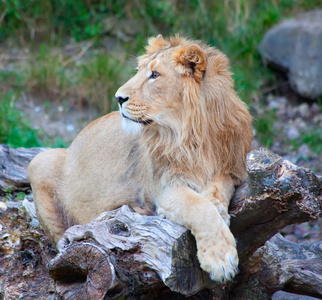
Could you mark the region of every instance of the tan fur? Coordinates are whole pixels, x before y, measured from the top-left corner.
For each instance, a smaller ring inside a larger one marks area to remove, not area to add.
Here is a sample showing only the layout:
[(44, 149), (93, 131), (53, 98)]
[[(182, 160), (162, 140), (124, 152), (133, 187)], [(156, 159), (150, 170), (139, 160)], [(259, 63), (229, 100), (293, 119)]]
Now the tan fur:
[(146, 49), (147, 53), (138, 59), (138, 73), (117, 91), (116, 96), (121, 102), (120, 113), (112, 113), (95, 121), (85, 128), (68, 148), (45, 151), (35, 157), (29, 167), (29, 177), (32, 185), (38, 215), (41, 223), (53, 243), (57, 243), (66, 229), (73, 224), (86, 224), (102, 212), (128, 204), (141, 212), (152, 211), (156, 208), (158, 213), (190, 229), (197, 239), (198, 257), (202, 268), (207, 271), (214, 280), (223, 281), (233, 278), (237, 270), (238, 260), (235, 241), (229, 229), (228, 204), (236, 186), (246, 178), (246, 155), (250, 150), (252, 138), (251, 119), (245, 105), (235, 93), (227, 58), (221, 52), (198, 41), (191, 41), (175, 36), (168, 41), (159, 36), (150, 40)]

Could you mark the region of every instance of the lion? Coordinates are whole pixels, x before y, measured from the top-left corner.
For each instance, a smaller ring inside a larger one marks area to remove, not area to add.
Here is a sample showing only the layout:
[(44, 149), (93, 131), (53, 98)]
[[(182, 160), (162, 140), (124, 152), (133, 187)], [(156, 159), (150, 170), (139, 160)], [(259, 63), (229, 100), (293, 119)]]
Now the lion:
[(99, 118), (84, 128), (67, 149), (51, 149), (38, 154), (30, 163), (28, 171), (39, 221), (52, 243), (56, 246), (66, 229), (75, 224), (86, 224), (103, 212), (113, 210), (127, 204), (140, 213), (157, 213), (190, 229), (197, 242), (197, 255), (202, 269), (209, 273), (213, 280), (223, 282), (232, 279), (238, 270), (238, 258), (235, 239), (229, 228), (228, 206), (236, 187), (247, 178), (246, 155), (251, 149), (252, 137), (251, 117), (244, 102), (240, 100), (235, 91), (227, 57), (220, 51), (201, 42), (177, 36), (165, 39), (160, 35), (149, 40), (145, 54), (138, 58), (137, 73), (115, 93), (120, 110)]

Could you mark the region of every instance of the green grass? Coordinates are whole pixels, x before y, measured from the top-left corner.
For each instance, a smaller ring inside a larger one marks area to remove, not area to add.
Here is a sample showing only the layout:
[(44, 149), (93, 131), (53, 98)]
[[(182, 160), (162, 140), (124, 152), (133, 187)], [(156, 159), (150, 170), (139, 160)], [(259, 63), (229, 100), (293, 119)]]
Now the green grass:
[(307, 144), (310, 149), (311, 149), (313, 153), (319, 154), (322, 153), (322, 128), (316, 128), (312, 129), (309, 129), (301, 133), (299, 138), (290, 142), (294, 149), (298, 150), (301, 145), (306, 144)]
[(54, 102), (60, 105), (68, 105), (67, 102), (71, 102), (78, 107), (87, 106), (93, 109), (97, 109), (102, 115), (118, 108), (114, 96), (116, 89), (131, 76), (131, 69), (126, 63), (126, 59), (125, 55), (96, 52), (77, 63), (73, 62), (62, 50), (58, 50), (52, 51), (47, 47), (41, 45), (37, 51), (33, 53), (32, 57), (24, 62), (23, 66), (15, 71), (0, 71), (0, 91), (3, 90), (0, 94), (0, 142), (8, 145), (12, 147), (36, 147), (40, 146), (61, 147), (66, 147), (66, 143), (61, 138), (52, 138), (45, 135), (42, 131), (32, 129), (31, 122), (25, 119), (23, 112), (16, 109), (15, 103), (21, 95), (22, 90), (27, 92), (33, 97), (43, 100), (44, 107), (47, 104), (50, 114), (50, 102)]
[(85, 61), (82, 65), (77, 67), (76, 69), (79, 74), (77, 81), (78, 90), (82, 97), (90, 104), (98, 108), (101, 113), (106, 113), (117, 109), (117, 103), (114, 98), (116, 90), (125, 82), (125, 78), (129, 78), (130, 71), (130, 67), (125, 64), (125, 56), (119, 58), (114, 55), (108, 55), (105, 53), (99, 53), (92, 56), (89, 60)]
[(253, 125), (256, 131), (256, 136), (259, 142), (263, 145), (268, 148), (273, 144), (274, 138), (275, 138), (277, 134), (275, 131), (274, 126), (274, 122), (276, 118), (276, 112), (273, 110), (271, 110), (260, 116), (259, 116), (254, 120)]
[(23, 75), (23, 86), (28, 90), (31, 95), (60, 104), (68, 101), (81, 106), (86, 105), (92, 108), (99, 110), (101, 114), (105, 114), (117, 108), (114, 96), (116, 91), (129, 77), (131, 68), (127, 64), (125, 55), (120, 55), (112, 53), (106, 53), (99, 51), (94, 51), (87, 57), (74, 62), (72, 57), (67, 57), (63, 50), (50, 51), (49, 49), (42, 45), (36, 53), (35, 58), (27, 61)]
[[(66, 143), (60, 138), (53, 138), (48, 136), (41, 130), (34, 129), (31, 125), (31, 121), (27, 119), (23, 111), (17, 109), (16, 106), (17, 99), (21, 96), (21, 90), (23, 90), (23, 78), (20, 73), (10, 72), (9, 71), (6, 77), (6, 72), (0, 72), (0, 81), (2, 81), (2, 86), (0, 86), (0, 142), (14, 148), (21, 147), (51, 147), (55, 148), (60, 147), (67, 147)], [(5, 85), (10, 83), (13, 86), (9, 87)]]
[(322, 153), (322, 128), (315, 128), (314, 130), (306, 132), (301, 134), (300, 139), (303, 142), (300, 144), (307, 144), (314, 153)]
[(7, 145), (11, 147), (37, 147), (41, 146), (38, 136), (39, 135), (37, 131), (31, 128), (30, 123), (26, 120), (25, 120), (22, 112), (17, 110), (15, 107), (16, 94), (10, 90), (5, 93), (0, 95), (0, 103), (1, 101), (0, 110), (0, 142)]
[(67, 69), (63, 65), (62, 57), (58, 54), (51, 54), (50, 50), (42, 44), (39, 48), (38, 52), (34, 53), (35, 57), (28, 61), (25, 67), (24, 78), (24, 83), (27, 90), (32, 94), (36, 94), (42, 98), (45, 99), (60, 101), (66, 94), (67, 90), (70, 85), (70, 80), (67, 75)]

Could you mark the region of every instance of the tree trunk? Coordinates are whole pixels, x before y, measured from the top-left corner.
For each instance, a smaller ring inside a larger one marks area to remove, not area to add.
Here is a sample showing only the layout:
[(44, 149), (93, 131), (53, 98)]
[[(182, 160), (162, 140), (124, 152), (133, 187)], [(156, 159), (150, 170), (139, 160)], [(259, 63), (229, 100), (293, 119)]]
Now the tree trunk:
[[(278, 230), (290, 224), (314, 220), (321, 216), (322, 208), (322, 184), (320, 179), (310, 171), (296, 166), (267, 150), (259, 149), (250, 153), (247, 160), (249, 176), (248, 181), (237, 189), (230, 207), (231, 229), (237, 240), (240, 263), (240, 272), (233, 281), (223, 285), (212, 282), (207, 273), (201, 270), (196, 255), (196, 246), (194, 238), (185, 228), (159, 216), (143, 216), (132, 211), (127, 205), (113, 211), (104, 213), (87, 225), (77, 225), (68, 229), (59, 244), (59, 254), (48, 264), (49, 274), (55, 281), (56, 295), (65, 299), (107, 299), (121, 297), (128, 299), (184, 299), (188, 296), (193, 299), (269, 299), (276, 290), (284, 290), (322, 297), (321, 242), (298, 244), (287, 241), (277, 234)], [(8, 177), (5, 182), (15, 182)], [(1, 151), (13, 155), (11, 151)], [(13, 163), (9, 168), (15, 168)]]

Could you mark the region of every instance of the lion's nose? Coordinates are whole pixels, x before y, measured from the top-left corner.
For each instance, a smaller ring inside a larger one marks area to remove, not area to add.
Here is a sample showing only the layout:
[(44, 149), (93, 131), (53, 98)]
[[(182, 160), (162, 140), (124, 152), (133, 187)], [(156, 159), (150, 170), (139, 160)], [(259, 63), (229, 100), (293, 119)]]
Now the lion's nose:
[(130, 97), (126, 97), (116, 96), (116, 99), (119, 103), (122, 108), (122, 104), (130, 99), (128, 98)]

